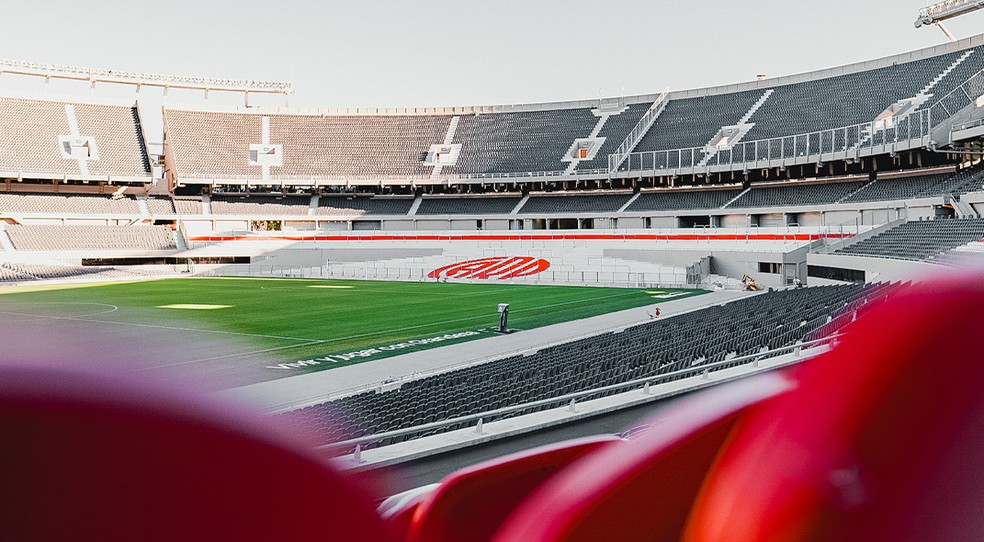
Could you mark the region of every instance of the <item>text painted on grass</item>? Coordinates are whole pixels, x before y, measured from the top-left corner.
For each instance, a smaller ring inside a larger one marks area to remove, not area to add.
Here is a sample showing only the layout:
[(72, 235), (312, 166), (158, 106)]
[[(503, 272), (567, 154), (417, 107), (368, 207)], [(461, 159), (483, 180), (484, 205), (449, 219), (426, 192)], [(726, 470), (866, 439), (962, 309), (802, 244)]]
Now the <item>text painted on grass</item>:
[(314, 367), (324, 364), (333, 364), (349, 362), (356, 360), (367, 360), (373, 357), (399, 351), (416, 349), (422, 347), (481, 335), (484, 330), (478, 330), (447, 334), (428, 338), (408, 340), (404, 342), (388, 345), (369, 348), (352, 352), (328, 355), (321, 357), (308, 359), (290, 363), (283, 363), (267, 367), (268, 369), (285, 370), (293, 370)]

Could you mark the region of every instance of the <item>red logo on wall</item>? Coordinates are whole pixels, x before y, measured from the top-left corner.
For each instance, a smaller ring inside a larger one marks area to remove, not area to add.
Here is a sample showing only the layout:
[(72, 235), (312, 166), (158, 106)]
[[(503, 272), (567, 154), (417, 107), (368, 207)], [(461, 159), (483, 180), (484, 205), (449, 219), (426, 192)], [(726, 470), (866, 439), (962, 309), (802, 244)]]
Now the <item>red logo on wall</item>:
[(453, 264), (432, 271), (427, 277), (432, 278), (489, 279), (496, 278), (502, 280), (535, 275), (541, 273), (550, 267), (550, 262), (543, 259), (526, 256), (518, 256), (514, 257), (497, 257), (477, 259)]

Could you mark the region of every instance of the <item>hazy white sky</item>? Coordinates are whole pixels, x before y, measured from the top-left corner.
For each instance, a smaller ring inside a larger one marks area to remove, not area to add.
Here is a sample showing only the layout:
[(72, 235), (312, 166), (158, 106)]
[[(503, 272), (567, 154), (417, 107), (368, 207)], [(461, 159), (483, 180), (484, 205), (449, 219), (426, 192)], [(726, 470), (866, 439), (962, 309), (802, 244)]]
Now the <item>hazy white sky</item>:
[[(783, 75), (876, 58), (945, 42), (942, 32), (934, 28), (914, 29), (913, 21), (926, 0), (828, 0), (820, 3), (795, 0), (719, 0), (670, 2), (663, 0), (498, 0), (494, 2), (434, 0), (400, 0), (322, 1), (278, 0), (197, 1), (93, 0), (85, 1), (36, 0), (4, 3), (3, 58), (173, 74), (294, 81), (297, 92), (290, 105), (338, 107), (376, 106), (389, 107), (520, 103), (659, 92), (662, 88), (681, 89), (751, 80), (755, 74)], [(984, 32), (983, 11), (949, 24), (959, 38)]]

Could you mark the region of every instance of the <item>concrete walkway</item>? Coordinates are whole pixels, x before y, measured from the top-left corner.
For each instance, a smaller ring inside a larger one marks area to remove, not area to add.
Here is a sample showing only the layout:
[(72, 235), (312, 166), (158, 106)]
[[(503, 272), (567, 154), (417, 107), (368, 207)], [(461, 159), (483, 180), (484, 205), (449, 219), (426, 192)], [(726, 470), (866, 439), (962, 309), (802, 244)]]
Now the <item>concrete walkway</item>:
[(658, 305), (661, 310), (661, 319), (754, 295), (747, 292), (725, 290), (679, 300), (663, 301), (652, 305), (516, 333), (441, 347), (330, 370), (263, 382), (216, 392), (216, 396), (265, 410), (289, 410), (321, 402), (358, 391), (376, 388), (383, 382), (415, 376), (420, 373), (434, 373), (525, 352), (532, 352), (545, 347), (650, 321), (649, 313)]

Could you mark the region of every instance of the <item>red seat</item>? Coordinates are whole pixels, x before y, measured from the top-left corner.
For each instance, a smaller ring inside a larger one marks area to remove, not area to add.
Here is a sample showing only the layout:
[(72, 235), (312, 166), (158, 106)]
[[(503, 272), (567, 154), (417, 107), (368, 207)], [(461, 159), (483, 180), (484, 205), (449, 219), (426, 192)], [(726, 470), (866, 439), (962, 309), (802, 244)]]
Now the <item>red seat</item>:
[(410, 490), (387, 498), (377, 509), (384, 520), (401, 539), (406, 539), (418, 509), (431, 492), (437, 488), (438, 484), (430, 484), (430, 485)]
[(685, 538), (692, 541), (815, 540), (919, 541), (984, 539), (984, 375), (983, 345), (978, 336), (984, 329), (984, 278), (979, 275), (917, 286), (856, 322), (843, 342), (823, 360), (803, 366), (796, 374), (801, 389), (775, 400), (749, 417), (736, 431), (697, 501)]
[(457, 472), (444, 479), (433, 493), (426, 497), (417, 510), (409, 531), (408, 541), (433, 542), (480, 542), (488, 540), (515, 506), (533, 490), (556, 473), (581, 457), (607, 447), (620, 445), (622, 440), (614, 436), (598, 436), (569, 441), (519, 453), (480, 464)]
[(0, 376), (0, 504), (0, 540), (174, 541), (179, 540), (394, 540), (375, 510), (370, 496), (308, 452), (310, 444), (268, 426), (269, 421), (164, 393), (158, 387), (55, 370), (1, 369)]
[(636, 439), (617, 446), (609, 446), (586, 456), (546, 482), (526, 499), (504, 523), (492, 540), (503, 542), (535, 541), (676, 540), (682, 532), (692, 503), (719, 450), (744, 415), (791, 388), (791, 381), (776, 373), (744, 381), (681, 401), (678, 405), (650, 420), (650, 429)]

